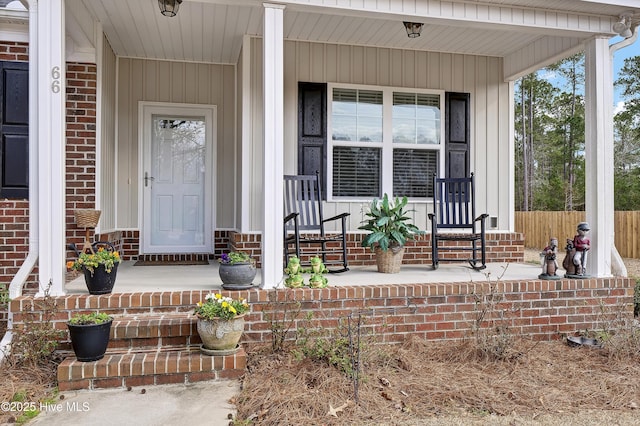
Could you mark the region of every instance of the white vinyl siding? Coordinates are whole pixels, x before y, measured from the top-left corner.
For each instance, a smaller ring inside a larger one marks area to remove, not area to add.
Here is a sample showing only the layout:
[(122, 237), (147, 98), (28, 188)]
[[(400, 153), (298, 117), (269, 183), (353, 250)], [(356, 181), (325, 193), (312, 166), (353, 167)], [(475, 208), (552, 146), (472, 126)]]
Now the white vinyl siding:
[(364, 200), (380, 197), (385, 193), (399, 197), (406, 196), (415, 201), (427, 201), (432, 195), (429, 182), (437, 172), (439, 159), (443, 157), (444, 144), (441, 138), (443, 132), (441, 116), (445, 94), (441, 91), (412, 91), (396, 88), (365, 88), (336, 85), (329, 85), (328, 97), (329, 137), (328, 156), (329, 200), (341, 200), (345, 199)]
[[(423, 89), (471, 93), (470, 114), (470, 165), (476, 176), (477, 209), (498, 218), (498, 230), (510, 229), (512, 224), (509, 220), (509, 183), (513, 179), (510, 163), (512, 144), (509, 131), (512, 120), (512, 85), (504, 80), (501, 58), (459, 54), (293, 41), (285, 40), (284, 49), (285, 118), (284, 125), (284, 174), (297, 174), (297, 156), (298, 82), (331, 82), (342, 87), (357, 87), (378, 90), (384, 87), (400, 88), (398, 92), (419, 92)], [(249, 114), (238, 115), (238, 120), (247, 123), (250, 154), (252, 168), (244, 171), (247, 187), (255, 189), (262, 187), (262, 130), (260, 125), (262, 118), (262, 39), (251, 37), (251, 50), (242, 66), (251, 70), (243, 88), (243, 104), (250, 98)], [(363, 219), (363, 209), (373, 197), (362, 200), (348, 198), (326, 202), (323, 209), (326, 217), (345, 212), (351, 213), (347, 226), (351, 232), (355, 232)], [(250, 209), (249, 231), (260, 231), (264, 213), (261, 191), (253, 190), (248, 204), (241, 209)], [(432, 209), (430, 202), (411, 202), (410, 206), (415, 223), (423, 229), (429, 225), (427, 215)], [(389, 156), (390, 165), (394, 159)]]

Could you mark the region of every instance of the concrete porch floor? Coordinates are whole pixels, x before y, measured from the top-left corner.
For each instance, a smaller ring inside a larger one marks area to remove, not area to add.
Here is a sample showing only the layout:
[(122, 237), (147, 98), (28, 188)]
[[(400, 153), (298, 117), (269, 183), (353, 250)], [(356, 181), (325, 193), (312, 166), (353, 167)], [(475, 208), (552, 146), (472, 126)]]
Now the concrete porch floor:
[[(475, 271), (466, 263), (444, 263), (436, 270), (432, 270), (430, 265), (403, 265), (399, 274), (378, 273), (375, 266), (352, 266), (348, 272), (327, 275), (329, 286), (345, 286), (426, 283), (475, 282), (484, 281), (536, 280), (541, 272), (541, 265), (529, 263), (490, 263), (484, 271)], [(218, 273), (218, 263), (213, 261), (208, 265), (137, 266), (133, 266), (134, 262), (124, 262), (119, 266), (114, 293), (168, 291), (197, 290), (222, 290), (221, 283)], [(88, 294), (83, 275), (66, 284), (65, 290), (69, 294)], [(260, 272), (259, 270), (253, 285), (260, 286)], [(564, 276), (564, 270), (559, 270), (557, 275)]]

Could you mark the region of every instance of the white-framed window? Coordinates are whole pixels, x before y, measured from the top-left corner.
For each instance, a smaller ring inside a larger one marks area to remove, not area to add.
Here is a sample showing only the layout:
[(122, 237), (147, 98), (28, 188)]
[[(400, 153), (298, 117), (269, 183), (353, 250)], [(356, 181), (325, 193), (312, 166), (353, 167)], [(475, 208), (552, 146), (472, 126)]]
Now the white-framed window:
[(442, 139), (445, 124), (442, 115), (444, 100), (444, 91), (424, 90), (401, 88), (328, 84), (328, 197), (332, 200), (369, 200), (387, 193), (394, 196), (406, 196), (414, 201), (427, 200), (433, 196), (433, 176), (442, 165), (444, 157), (444, 143)]

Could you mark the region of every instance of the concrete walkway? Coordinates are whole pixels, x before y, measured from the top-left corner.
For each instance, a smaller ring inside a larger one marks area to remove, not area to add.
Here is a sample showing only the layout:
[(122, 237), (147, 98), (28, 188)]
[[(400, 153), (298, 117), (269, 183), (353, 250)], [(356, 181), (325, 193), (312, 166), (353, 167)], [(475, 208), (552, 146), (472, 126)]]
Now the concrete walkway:
[(216, 381), (202, 382), (186, 385), (160, 385), (134, 388), (130, 391), (123, 389), (87, 390), (61, 393), (65, 397), (49, 405), (41, 405), (41, 413), (28, 425), (65, 426), (112, 426), (206, 425), (221, 426), (230, 424), (229, 415), (235, 416), (235, 407), (228, 401), (240, 392), (239, 380), (234, 381)]

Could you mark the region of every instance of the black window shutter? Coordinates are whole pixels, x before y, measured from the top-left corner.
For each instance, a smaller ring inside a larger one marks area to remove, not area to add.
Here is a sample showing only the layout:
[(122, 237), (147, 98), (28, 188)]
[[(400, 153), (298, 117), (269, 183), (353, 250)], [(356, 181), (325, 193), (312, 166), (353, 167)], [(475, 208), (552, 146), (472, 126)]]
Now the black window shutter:
[(29, 107), (28, 102), (28, 62), (16, 62), (0, 61), (0, 194), (0, 198), (28, 198), (28, 169), (29, 165), (28, 144)]
[(326, 199), (326, 169), (327, 147), (327, 85), (323, 83), (316, 83), (298, 82), (298, 174), (305, 175), (312, 175), (320, 171), (323, 199)]
[(470, 93), (464, 93), (446, 92), (445, 97), (445, 177), (450, 178), (470, 177)]

